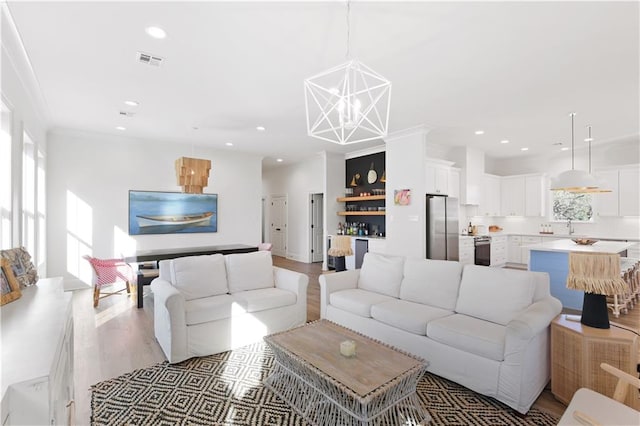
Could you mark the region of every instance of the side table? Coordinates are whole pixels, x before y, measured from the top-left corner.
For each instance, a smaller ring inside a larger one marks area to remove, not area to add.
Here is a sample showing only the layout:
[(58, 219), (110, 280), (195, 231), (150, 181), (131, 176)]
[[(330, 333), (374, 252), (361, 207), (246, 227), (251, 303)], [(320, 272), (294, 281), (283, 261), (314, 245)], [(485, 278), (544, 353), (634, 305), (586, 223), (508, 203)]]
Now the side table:
[[(567, 320), (565, 315), (561, 314), (551, 322), (551, 391), (555, 398), (564, 403), (568, 404), (576, 391), (582, 386), (611, 397), (618, 379), (601, 369), (600, 364), (604, 362), (609, 364), (637, 377), (638, 372), (640, 336), (632, 330), (616, 326), (612, 323), (610, 329), (599, 329), (586, 326), (577, 321)], [(625, 404), (640, 411), (640, 398), (637, 392), (629, 392)]]

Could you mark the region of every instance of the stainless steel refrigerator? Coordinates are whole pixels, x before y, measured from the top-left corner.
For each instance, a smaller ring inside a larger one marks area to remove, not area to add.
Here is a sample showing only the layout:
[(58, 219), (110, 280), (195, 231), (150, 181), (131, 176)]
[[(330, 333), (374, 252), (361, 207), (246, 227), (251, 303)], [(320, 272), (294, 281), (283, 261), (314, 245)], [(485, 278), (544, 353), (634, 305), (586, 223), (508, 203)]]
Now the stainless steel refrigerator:
[(426, 258), (430, 259), (459, 261), (459, 250), (458, 246), (459, 242), (458, 202), (458, 198), (451, 198), (447, 196), (427, 194), (426, 199)]

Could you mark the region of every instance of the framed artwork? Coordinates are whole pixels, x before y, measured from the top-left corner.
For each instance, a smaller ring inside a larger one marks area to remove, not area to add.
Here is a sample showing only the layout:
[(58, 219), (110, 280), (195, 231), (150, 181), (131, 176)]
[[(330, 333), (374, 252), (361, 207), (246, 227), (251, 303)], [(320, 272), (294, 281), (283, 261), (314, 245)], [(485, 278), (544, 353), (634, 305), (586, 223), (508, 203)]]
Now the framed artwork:
[(197, 233), (204, 233), (217, 232), (218, 194), (192, 194), (172, 192), (140, 191), (130, 190), (129, 195), (129, 235), (156, 234)]
[(398, 190), (394, 190), (394, 204), (396, 205), (405, 206), (410, 205), (411, 201), (411, 190), (409, 189), (396, 189)]
[(21, 289), (34, 284), (38, 281), (37, 271), (31, 260), (31, 256), (27, 250), (23, 247), (18, 247), (16, 248), (8, 249), (0, 251), (0, 258), (7, 260), (9, 266), (12, 270), (13, 274)]
[(9, 261), (3, 258), (0, 261), (0, 288), (1, 296), (0, 305), (4, 305), (21, 297), (21, 293), (19, 284), (14, 275)]

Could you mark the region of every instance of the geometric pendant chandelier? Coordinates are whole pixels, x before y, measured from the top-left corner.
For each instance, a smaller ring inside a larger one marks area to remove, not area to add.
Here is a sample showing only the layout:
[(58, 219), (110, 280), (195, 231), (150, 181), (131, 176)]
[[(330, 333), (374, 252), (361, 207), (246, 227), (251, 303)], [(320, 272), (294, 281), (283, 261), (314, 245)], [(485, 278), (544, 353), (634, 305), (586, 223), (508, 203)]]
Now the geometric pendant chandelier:
[(305, 80), (305, 97), (308, 135), (317, 138), (342, 145), (378, 139), (387, 135), (391, 92), (391, 82), (356, 59), (347, 62)]
[(350, 2), (347, 0), (347, 47), (346, 52), (347, 62), (304, 80), (307, 129), (308, 136), (343, 145), (382, 138), (387, 135), (391, 93), (391, 82), (359, 61), (351, 58), (349, 54), (350, 34)]

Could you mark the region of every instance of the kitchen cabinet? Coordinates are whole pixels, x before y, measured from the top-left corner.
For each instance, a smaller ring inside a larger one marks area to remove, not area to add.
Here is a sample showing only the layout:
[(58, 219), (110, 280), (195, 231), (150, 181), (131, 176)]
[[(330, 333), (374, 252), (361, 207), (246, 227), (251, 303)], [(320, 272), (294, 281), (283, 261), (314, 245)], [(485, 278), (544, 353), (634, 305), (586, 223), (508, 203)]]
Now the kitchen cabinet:
[(524, 177), (518, 176), (501, 177), (501, 213), (505, 216), (525, 216), (525, 181)]
[(474, 264), (475, 252), (474, 238), (467, 236), (460, 236), (459, 239), (459, 262), (463, 264)]
[(448, 196), (450, 197), (460, 199), (460, 170), (456, 168), (451, 168), (449, 172), (448, 179)]
[(640, 195), (638, 188), (640, 181), (640, 168), (627, 168), (619, 170), (619, 202), (620, 216), (640, 216)]
[(351, 238), (351, 249), (353, 253), (353, 255), (349, 256), (345, 256), (345, 268), (348, 270), (352, 270), (356, 269), (356, 255), (355, 257), (356, 249), (356, 238)]
[(605, 189), (611, 190), (611, 192), (605, 193), (599, 193), (592, 197), (594, 210), (597, 216), (619, 216), (619, 171), (617, 170), (606, 170), (596, 171), (594, 175), (598, 181), (602, 184)]
[(458, 190), (455, 189), (455, 181), (456, 177), (452, 168), (453, 162), (442, 160), (430, 159), (426, 161), (425, 171), (426, 193), (431, 194), (446, 195), (455, 196), (451, 194), (457, 192), (459, 197), (459, 185), (460, 179), (459, 170), (457, 173), (457, 182)]
[(2, 388), (2, 412), (1, 421), (3, 425), (22, 424), (70, 424), (74, 414), (72, 293), (63, 291), (62, 278), (41, 278), (36, 285), (23, 289), (21, 298), (2, 307), (1, 313), (2, 355), (2, 376), (0, 381)]
[(490, 266), (495, 267), (500, 267), (505, 265), (507, 261), (507, 248), (508, 240), (507, 236), (493, 236), (491, 240), (490, 257)]
[(378, 238), (370, 238), (368, 244), (368, 252), (383, 254), (386, 254), (386, 242), (384, 239)]
[(528, 175), (526, 176), (507, 176), (501, 178), (501, 212), (503, 216), (525, 216), (534, 217), (545, 216), (545, 203), (547, 191), (546, 175)]
[(500, 216), (501, 206), (501, 178), (498, 176), (487, 174), (483, 174), (480, 204), (479, 207), (479, 214), (483, 216)]
[(521, 245), (522, 237), (518, 235), (511, 235), (508, 237), (507, 260), (508, 263), (521, 264), (522, 262), (521, 249)]
[(522, 236), (521, 245), (521, 262), (519, 262), (528, 266), (529, 262), (530, 251), (529, 246), (536, 244), (542, 244), (542, 237), (536, 236)]

